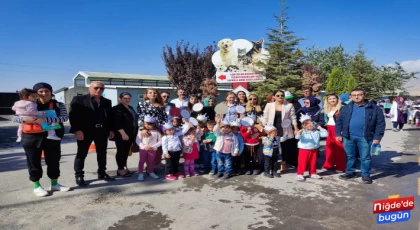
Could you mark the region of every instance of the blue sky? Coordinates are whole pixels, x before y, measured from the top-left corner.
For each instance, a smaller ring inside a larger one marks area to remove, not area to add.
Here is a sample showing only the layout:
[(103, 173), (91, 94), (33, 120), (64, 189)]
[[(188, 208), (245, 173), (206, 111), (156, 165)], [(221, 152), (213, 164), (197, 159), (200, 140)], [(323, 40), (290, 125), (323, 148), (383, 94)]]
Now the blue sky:
[[(0, 78), (3, 82), (0, 86), (0, 92), (11, 92), (24, 87), (31, 87), (39, 81), (49, 82), (56, 89), (73, 84), (71, 80), (77, 72), (83, 70), (90, 71), (166, 75), (161, 55), (163, 46), (167, 45), (174, 46), (177, 41), (184, 40), (202, 47), (226, 37), (234, 39), (242, 38), (253, 40), (266, 37), (266, 28), (278, 26), (272, 15), (280, 13), (280, 0), (251, 1), (247, 0), (223, 1), (219, 0), (207, 1), (180, 0), (176, 1), (165, 1), (161, 0), (147, 1), (142, 0), (108, 1), (91, 0), (87, 1), (17, 0), (1, 0), (0, 5)], [(359, 43), (364, 43), (368, 56), (375, 59), (376, 64), (410, 61), (405, 63), (409, 70), (420, 70), (420, 30), (416, 29), (420, 21), (420, 0), (389, 0), (385, 1), (379, 0), (289, 0), (289, 27), (297, 35), (308, 39), (301, 43), (301, 48), (314, 45), (321, 47), (335, 46), (341, 43), (349, 50), (355, 50)]]

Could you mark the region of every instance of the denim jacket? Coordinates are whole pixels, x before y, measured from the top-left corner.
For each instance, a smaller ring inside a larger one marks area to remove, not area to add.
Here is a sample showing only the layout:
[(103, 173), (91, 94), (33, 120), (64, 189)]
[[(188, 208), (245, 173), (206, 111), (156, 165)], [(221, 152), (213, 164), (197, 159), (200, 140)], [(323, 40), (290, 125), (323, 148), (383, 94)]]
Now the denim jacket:
[[(384, 135), (385, 129), (386, 123), (385, 125), (385, 120), (383, 112), (379, 106), (375, 105), (370, 102), (365, 102), (367, 103), (365, 109), (364, 138), (369, 141), (376, 140), (381, 140)], [(336, 137), (343, 137), (349, 139), (350, 137), (350, 130), (349, 126), (352, 115), (352, 113), (354, 102), (352, 101), (347, 105), (342, 107), (339, 115), (336, 121), (335, 131)]]

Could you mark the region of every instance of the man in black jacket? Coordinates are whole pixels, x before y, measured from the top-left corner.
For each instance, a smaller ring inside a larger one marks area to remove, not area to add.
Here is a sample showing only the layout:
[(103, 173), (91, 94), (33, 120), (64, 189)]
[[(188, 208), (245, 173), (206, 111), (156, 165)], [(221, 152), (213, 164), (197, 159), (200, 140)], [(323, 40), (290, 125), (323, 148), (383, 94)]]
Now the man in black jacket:
[(112, 139), (114, 136), (111, 125), (112, 123), (112, 111), (111, 113), (112, 105), (110, 100), (101, 96), (104, 90), (104, 84), (98, 81), (94, 81), (90, 83), (89, 94), (80, 96), (75, 96), (70, 105), (70, 111), (69, 116), (71, 127), (70, 132), (75, 134), (78, 146), (77, 153), (74, 164), (76, 183), (80, 186), (85, 186), (84, 175), (84, 171), (83, 171), (85, 159), (92, 141), (94, 141), (96, 147), (98, 166), (98, 179), (109, 181), (114, 180), (106, 172), (106, 157), (108, 138)]

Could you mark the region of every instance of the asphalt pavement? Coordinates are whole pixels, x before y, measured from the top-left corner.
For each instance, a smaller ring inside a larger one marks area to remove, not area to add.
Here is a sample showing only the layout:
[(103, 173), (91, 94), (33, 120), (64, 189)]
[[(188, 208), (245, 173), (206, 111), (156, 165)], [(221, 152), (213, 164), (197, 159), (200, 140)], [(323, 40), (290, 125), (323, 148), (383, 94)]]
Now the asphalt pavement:
[[(296, 171), (291, 169), (280, 178), (269, 179), (261, 175), (255, 176), (244, 175), (225, 180), (206, 175), (171, 181), (165, 180), (163, 171), (158, 172), (162, 179), (146, 178), (145, 182), (137, 182), (136, 174), (129, 178), (118, 178), (112, 182), (96, 181), (96, 153), (89, 153), (85, 165), (86, 179), (91, 184), (84, 188), (75, 187), (73, 165), (76, 150), (76, 144), (71, 134), (66, 134), (62, 144), (61, 173), (59, 183), (74, 188), (69, 192), (55, 192), (46, 197), (36, 197), (32, 192), (33, 188), (27, 172), (25, 155), (21, 146), (15, 142), (17, 125), (9, 121), (9, 117), (0, 117), (0, 229), (148, 229), (290, 229), (419, 229), (420, 209), (414, 208), (410, 222), (376, 225), (376, 216), (372, 214), (372, 204), (375, 200), (387, 199), (388, 195), (414, 196), (418, 205), (418, 194), (420, 129), (410, 126), (404, 131), (394, 132), (388, 127), (382, 143), (382, 153), (378, 156), (373, 156), (372, 163), (374, 184), (368, 185), (362, 184), (360, 177), (346, 182), (337, 178), (339, 174), (331, 173), (321, 169), (324, 158), (323, 147), (317, 164), (322, 180), (314, 180), (308, 179), (304, 182), (296, 182)], [(116, 175), (115, 148), (113, 142), (109, 142), (108, 155), (108, 171), (111, 176)], [(129, 168), (135, 171), (139, 158), (138, 154), (134, 153), (128, 160)], [(49, 182), (44, 168), (44, 176), (40, 183), (47, 189)]]

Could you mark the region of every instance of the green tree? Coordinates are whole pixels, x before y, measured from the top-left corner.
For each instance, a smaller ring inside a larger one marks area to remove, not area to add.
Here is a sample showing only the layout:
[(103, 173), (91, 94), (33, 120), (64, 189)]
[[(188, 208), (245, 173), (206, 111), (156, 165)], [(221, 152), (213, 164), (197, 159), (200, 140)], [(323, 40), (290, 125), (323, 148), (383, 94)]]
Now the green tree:
[(382, 93), (390, 93), (393, 95), (398, 91), (406, 91), (406, 83), (412, 78), (416, 78), (415, 76), (419, 72), (406, 72), (399, 63), (395, 63), (395, 65), (381, 66), (377, 67), (377, 90)]
[(349, 76), (348, 79), (346, 87), (344, 91), (344, 93), (350, 93), (352, 89), (356, 88), (357, 87), (357, 83), (356, 79), (352, 76)]
[(325, 91), (328, 93), (334, 93), (341, 94), (345, 92), (345, 89), (347, 85), (348, 79), (341, 70), (340, 68), (336, 67), (334, 67), (330, 75), (329, 76), (329, 80)]
[(289, 18), (286, 12), (288, 8), (284, 0), (283, 1), (280, 16), (274, 16), (278, 24), (278, 28), (268, 28), (267, 38), (268, 36), (267, 48), (270, 57), (268, 62), (265, 66), (266, 74), (266, 81), (256, 83), (252, 83), (250, 89), (256, 93), (261, 98), (265, 98), (265, 96), (277, 89), (281, 89), (288, 90), (296, 94), (301, 94), (301, 86), (302, 82), (301, 78), (302, 74), (302, 69), (304, 54), (298, 47), (299, 43), (303, 38), (295, 36), (294, 32), (290, 31), (286, 23)]
[(350, 53), (341, 45), (326, 48), (322, 49), (318, 47), (313, 46), (305, 50), (305, 62), (310, 65), (317, 68), (320, 71), (321, 83), (326, 87), (328, 80), (329, 75), (333, 70), (334, 67), (338, 67), (343, 73), (347, 74), (349, 71), (350, 61), (352, 57)]
[(358, 87), (361, 87), (365, 89), (367, 93), (367, 98), (371, 99), (376, 98), (381, 96), (381, 92), (378, 91), (378, 85), (377, 72), (375, 66), (373, 65), (374, 59), (368, 59), (365, 54), (365, 50), (363, 50), (363, 46), (364, 45), (360, 44), (358, 49), (355, 54), (350, 61), (350, 73), (356, 80), (358, 84)]

